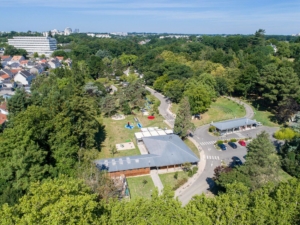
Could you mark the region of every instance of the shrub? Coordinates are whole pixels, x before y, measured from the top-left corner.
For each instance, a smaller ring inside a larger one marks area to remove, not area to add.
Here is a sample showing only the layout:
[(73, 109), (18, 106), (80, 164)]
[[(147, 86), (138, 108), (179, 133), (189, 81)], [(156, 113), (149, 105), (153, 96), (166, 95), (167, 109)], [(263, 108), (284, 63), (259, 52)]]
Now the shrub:
[(230, 142), (237, 142), (237, 139), (233, 138), (234, 139), (230, 139)]
[(209, 132), (214, 132), (216, 129), (216, 127), (212, 126), (209, 127)]
[(222, 144), (225, 143), (221, 140), (219, 140), (215, 143), (218, 145), (218, 144)]
[(178, 189), (178, 188), (187, 182), (187, 178), (183, 178), (179, 180), (178, 181), (175, 185), (173, 189), (174, 190)]
[(194, 167), (189, 171), (188, 172), (188, 176), (191, 177), (195, 174), (197, 173), (198, 169), (198, 167), (196, 166)]
[(290, 140), (295, 137), (296, 134), (295, 131), (290, 128), (285, 128), (281, 129), (275, 132), (274, 137), (279, 140)]
[(175, 178), (177, 181), (178, 177), (178, 172), (175, 172), (174, 176), (174, 180)]
[(229, 140), (224, 140), (224, 143), (227, 143), (228, 141)]

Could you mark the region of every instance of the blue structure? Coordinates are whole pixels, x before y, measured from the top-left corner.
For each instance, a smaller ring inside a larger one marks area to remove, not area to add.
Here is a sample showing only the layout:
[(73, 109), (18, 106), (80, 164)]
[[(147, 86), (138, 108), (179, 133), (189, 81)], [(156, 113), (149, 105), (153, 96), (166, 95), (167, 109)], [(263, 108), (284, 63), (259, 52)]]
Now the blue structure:
[(126, 126), (125, 124), (125, 128), (130, 129), (130, 130), (134, 128), (134, 126), (129, 124), (129, 122)]
[(142, 125), (139, 123), (136, 125), (140, 128), (142, 128)]

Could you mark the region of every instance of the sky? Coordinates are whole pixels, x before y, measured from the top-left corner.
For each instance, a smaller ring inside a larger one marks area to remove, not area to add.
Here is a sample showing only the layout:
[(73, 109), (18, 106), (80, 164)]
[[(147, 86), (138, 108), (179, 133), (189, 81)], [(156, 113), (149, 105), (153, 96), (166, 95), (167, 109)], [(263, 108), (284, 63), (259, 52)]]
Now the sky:
[(291, 34), (300, 33), (300, 0), (184, 0), (153, 0), (149, 1), (139, 0), (46, 0), (0, 0), (0, 18), (4, 18), (0, 24), (0, 31), (48, 31), (53, 29), (64, 30), (64, 28), (69, 27), (73, 29), (77, 28), (82, 32), (140, 32), (202, 34), (253, 34), (257, 30), (261, 28), (265, 30), (267, 34)]

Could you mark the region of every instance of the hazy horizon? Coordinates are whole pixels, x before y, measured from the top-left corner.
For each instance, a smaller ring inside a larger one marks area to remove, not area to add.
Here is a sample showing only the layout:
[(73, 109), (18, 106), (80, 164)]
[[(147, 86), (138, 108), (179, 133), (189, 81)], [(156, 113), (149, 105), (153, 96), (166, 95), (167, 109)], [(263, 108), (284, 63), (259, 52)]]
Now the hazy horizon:
[(67, 27), (77, 28), (82, 32), (136, 32), (159, 33), (202, 34), (252, 34), (260, 28), (265, 29), (267, 34), (282, 35), (287, 35), (300, 33), (300, 2), (295, 0), (288, 0), (284, 2), (277, 0), (272, 0), (261, 1), (255, 0), (251, 1), (247, 0), (242, 2), (235, 0), (226, 1), (216, 0), (205, 0), (190, 2), (163, 0), (155, 0), (150, 3), (142, 2), (135, 0), (128, 0), (127, 2), (116, 0), (109, 1), (101, 0), (88, 0), (84, 1), (74, 0), (54, 0), (45, 2), (34, 0), (4, 0), (2, 3), (2, 10), (1, 17), (10, 22), (1, 24), (0, 31), (36, 31), (40, 32), (54, 29), (63, 30)]

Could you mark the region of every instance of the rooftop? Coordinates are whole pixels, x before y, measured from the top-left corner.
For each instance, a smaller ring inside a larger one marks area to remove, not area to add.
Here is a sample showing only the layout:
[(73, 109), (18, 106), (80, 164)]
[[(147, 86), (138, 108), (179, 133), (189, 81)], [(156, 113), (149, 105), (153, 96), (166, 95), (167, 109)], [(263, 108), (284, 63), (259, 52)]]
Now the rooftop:
[(220, 130), (224, 130), (231, 129), (247, 125), (255, 124), (258, 122), (250, 119), (245, 117), (246, 118), (241, 118), (229, 120), (217, 122), (215, 123), (212, 122), (211, 125), (212, 125), (218, 129)]
[(177, 135), (171, 134), (170, 135), (143, 137), (144, 143), (150, 154), (133, 156), (114, 158), (95, 160), (96, 166), (101, 170), (106, 170), (109, 172), (113, 172), (134, 169), (152, 167), (158, 167), (174, 165), (179, 165), (188, 162), (194, 163), (200, 161), (197, 157), (186, 145)]

